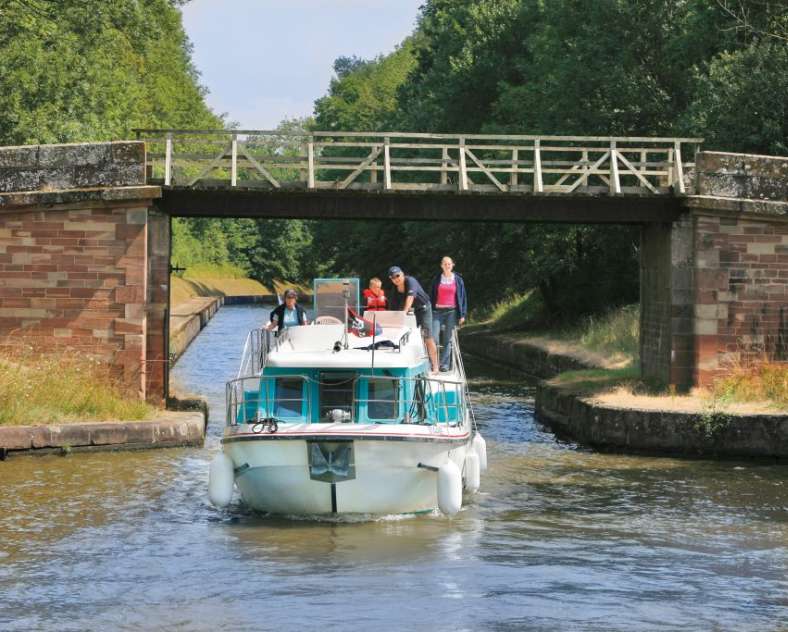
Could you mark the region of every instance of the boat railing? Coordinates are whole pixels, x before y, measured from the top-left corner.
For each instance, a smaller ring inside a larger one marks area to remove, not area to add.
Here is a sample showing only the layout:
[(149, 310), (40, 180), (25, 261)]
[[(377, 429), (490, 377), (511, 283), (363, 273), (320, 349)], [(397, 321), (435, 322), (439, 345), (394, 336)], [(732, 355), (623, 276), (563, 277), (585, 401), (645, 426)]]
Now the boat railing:
[(272, 347), (272, 343), (273, 337), (270, 331), (265, 329), (254, 329), (249, 332), (246, 339), (239, 369), (236, 377), (241, 378), (247, 376), (259, 375), (266, 364), (268, 355)]
[(469, 413), (474, 430), (477, 429), (475, 414), (467, 385), (467, 379), (462, 355), (459, 344), (458, 330), (456, 327), (452, 333), (452, 360), (459, 376), (460, 382), (462, 383), (463, 399), (466, 403), (467, 408)]
[[(469, 415), (467, 395), (462, 381), (443, 378), (382, 376), (369, 376), (361, 375), (354, 379), (352, 401), (345, 406), (320, 406), (318, 418), (319, 423), (364, 423), (411, 424), (457, 426), (462, 424)], [(253, 375), (238, 378), (227, 383), (227, 425), (235, 425), (246, 423), (258, 424), (270, 421), (308, 423), (313, 417), (312, 388), (278, 390), (274, 379)], [(360, 397), (356, 383), (360, 380), (366, 380), (368, 389), (370, 383), (386, 381), (392, 382), (391, 397)], [(292, 375), (285, 378), (319, 384), (315, 379), (308, 376)], [(376, 416), (381, 409), (390, 412), (386, 415)], [(410, 397), (402, 397), (403, 392), (410, 393)]]

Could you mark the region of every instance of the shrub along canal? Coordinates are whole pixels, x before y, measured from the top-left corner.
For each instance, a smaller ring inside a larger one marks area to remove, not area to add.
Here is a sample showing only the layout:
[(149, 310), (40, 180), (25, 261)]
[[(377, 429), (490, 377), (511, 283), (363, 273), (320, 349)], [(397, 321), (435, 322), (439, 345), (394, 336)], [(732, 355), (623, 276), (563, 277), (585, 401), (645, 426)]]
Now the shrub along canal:
[(670, 630), (682, 629), (780, 630), (788, 625), (788, 466), (751, 462), (721, 462), (597, 454), (557, 440), (533, 418), (533, 385), (469, 361), (468, 371), (479, 423), (488, 444), (490, 468), (482, 478), (482, 489), (453, 521), (439, 515), (348, 520), (292, 520), (253, 515), (237, 504), (221, 513), (207, 502), (207, 465), (218, 447), (224, 417), (224, 381), (234, 376), (246, 332), (267, 317), (265, 308), (225, 306), (187, 350), (172, 373), (180, 388), (207, 396), (212, 411), (205, 448), (15, 458), (0, 465), (0, 630), (213, 629), (252, 630), (309, 628), (467, 630), (495, 629)]

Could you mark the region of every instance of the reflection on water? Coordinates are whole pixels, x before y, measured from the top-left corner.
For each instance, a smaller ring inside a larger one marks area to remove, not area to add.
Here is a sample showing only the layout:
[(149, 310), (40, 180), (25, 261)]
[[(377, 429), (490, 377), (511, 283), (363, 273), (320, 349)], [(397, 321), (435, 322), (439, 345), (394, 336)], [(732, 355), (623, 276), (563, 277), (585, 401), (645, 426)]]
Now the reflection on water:
[(735, 463), (602, 455), (559, 441), (533, 418), (532, 387), (474, 362), (469, 365), (479, 424), (488, 442), (490, 469), (483, 478), (482, 489), (453, 521), (439, 515), (323, 520), (290, 520), (256, 515), (237, 504), (224, 512), (213, 509), (206, 500), (207, 465), (218, 446), (223, 414), (224, 381), (233, 376), (245, 334), (266, 313), (258, 308), (224, 307), (173, 370), (181, 388), (209, 396), (212, 418), (206, 448), (14, 458), (0, 465), (0, 630), (230, 630), (293, 629), (556, 630), (788, 630), (788, 467), (749, 462)]

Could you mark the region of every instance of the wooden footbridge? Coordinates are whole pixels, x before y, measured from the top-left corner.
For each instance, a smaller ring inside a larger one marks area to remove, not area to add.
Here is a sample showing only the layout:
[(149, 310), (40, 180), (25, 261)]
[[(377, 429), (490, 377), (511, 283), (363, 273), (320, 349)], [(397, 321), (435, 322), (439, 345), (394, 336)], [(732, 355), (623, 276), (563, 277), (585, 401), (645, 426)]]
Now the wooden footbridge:
[[(604, 137), (456, 134), (343, 132), (318, 131), (295, 133), (255, 130), (188, 130), (136, 129), (137, 138), (147, 143), (146, 171), (148, 183), (166, 186), (165, 207), (172, 215), (214, 215), (362, 219), (458, 219), (623, 222), (673, 220), (676, 196), (684, 196), (690, 186), (694, 156), (703, 139), (695, 138)], [(632, 196), (642, 200), (624, 216), (621, 210)]]

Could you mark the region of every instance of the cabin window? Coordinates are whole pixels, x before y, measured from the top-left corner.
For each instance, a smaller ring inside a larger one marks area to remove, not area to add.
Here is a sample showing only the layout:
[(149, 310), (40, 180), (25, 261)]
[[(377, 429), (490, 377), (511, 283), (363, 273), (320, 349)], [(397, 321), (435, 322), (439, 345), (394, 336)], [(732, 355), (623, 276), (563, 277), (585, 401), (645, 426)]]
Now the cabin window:
[(356, 377), (356, 373), (321, 373), (319, 382), (320, 422), (350, 422), (353, 417), (354, 390)]
[(304, 380), (300, 377), (282, 377), (276, 379), (274, 407), (274, 416), (280, 418), (299, 418), (304, 416)]
[(368, 384), (367, 417), (372, 420), (391, 420), (399, 417), (399, 391), (400, 385), (399, 380), (379, 379), (369, 379)]

